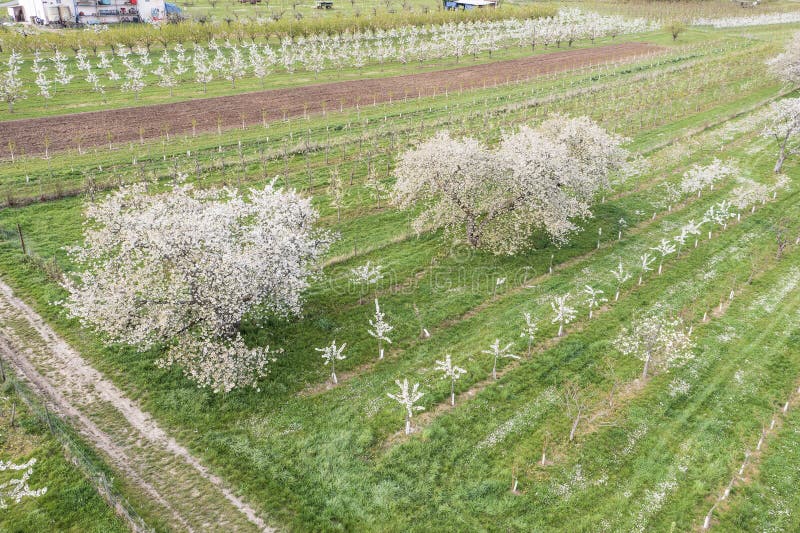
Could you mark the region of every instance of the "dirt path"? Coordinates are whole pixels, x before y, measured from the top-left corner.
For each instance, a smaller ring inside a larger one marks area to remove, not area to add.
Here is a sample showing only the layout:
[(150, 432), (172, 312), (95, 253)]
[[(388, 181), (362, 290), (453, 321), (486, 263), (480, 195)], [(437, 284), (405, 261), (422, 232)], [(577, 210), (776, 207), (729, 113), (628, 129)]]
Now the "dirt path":
[(23, 151), (28, 154), (44, 152), (46, 138), (51, 152), (76, 147), (79, 142), (84, 147), (108, 144), (110, 135), (112, 142), (124, 142), (161, 136), (166, 130), (171, 134), (191, 132), (194, 128), (198, 132), (233, 128), (289, 117), (335, 109), (346, 108), (407, 98), (436, 95), (459, 90), (484, 87), (611, 61), (625, 60), (656, 52), (664, 48), (647, 43), (632, 42), (584, 49), (554, 52), (520, 59), (501, 61), (446, 70), (377, 79), (366, 79), (273, 90), (229, 96), (193, 100), (176, 103), (0, 122), (0, 135), (4, 141), (0, 151), (0, 156), (9, 157), (7, 141), (14, 141), (17, 152)]
[(127, 481), (139, 487), (149, 500), (164, 510), (164, 517), (175, 530), (196, 531), (220, 530), (239, 531), (272, 531), (254, 509), (235, 494), (184, 447), (166, 433), (147, 413), (142, 410), (118, 388), (88, 363), (49, 327), (37, 313), (17, 297), (7, 285), (0, 280), (0, 352), (20, 377), (26, 380), (35, 392), (50, 402), (52, 410), (72, 424), (81, 434), (106, 456), (112, 466), (126, 477)]

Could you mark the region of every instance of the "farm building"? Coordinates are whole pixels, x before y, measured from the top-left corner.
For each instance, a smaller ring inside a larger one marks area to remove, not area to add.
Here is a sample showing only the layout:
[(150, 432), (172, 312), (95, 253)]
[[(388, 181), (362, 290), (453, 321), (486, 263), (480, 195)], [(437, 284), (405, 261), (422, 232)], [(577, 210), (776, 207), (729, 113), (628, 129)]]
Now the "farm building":
[(457, 9), (468, 10), (478, 8), (490, 7), (493, 8), (497, 6), (497, 0), (443, 0), (443, 7), (447, 10), (459, 10)]
[(21, 22), (39, 24), (77, 23), (92, 24), (102, 24), (122, 22), (148, 22), (157, 21), (165, 18), (167, 13), (164, 0), (14, 0), (0, 4), (0, 6), (7, 8), (9, 16), (16, 22)]

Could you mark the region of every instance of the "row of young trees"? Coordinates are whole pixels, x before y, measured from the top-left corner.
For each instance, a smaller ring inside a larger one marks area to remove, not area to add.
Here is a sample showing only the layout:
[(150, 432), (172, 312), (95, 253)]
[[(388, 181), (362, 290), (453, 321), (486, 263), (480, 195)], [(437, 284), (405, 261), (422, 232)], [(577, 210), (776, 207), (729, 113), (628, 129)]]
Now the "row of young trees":
[(405, 26), (427, 26), (461, 22), (535, 18), (553, 16), (557, 13), (557, 8), (541, 5), (504, 5), (497, 9), (421, 12), (415, 13), (406, 11), (392, 14), (379, 13), (372, 16), (345, 16), (310, 18), (295, 20), (291, 18), (259, 18), (219, 21), (182, 21), (178, 23), (151, 24), (93, 25), (82, 31), (64, 31), (60, 32), (44, 31), (32, 26), (0, 26), (0, 53), (13, 49), (23, 52), (70, 50), (76, 52), (82, 48), (90, 51), (95, 55), (101, 50), (121, 45), (131, 48), (140, 45), (146, 48), (169, 48), (176, 44), (203, 44), (212, 39), (229, 40), (240, 43), (249, 42), (265, 42), (271, 39), (296, 38), (304, 36), (386, 31)]
[(474, 56), (514, 45), (526, 46), (571, 44), (577, 40), (644, 31), (652, 26), (642, 19), (630, 20), (574, 10), (562, 10), (557, 16), (548, 18), (460, 23), (424, 27), (410, 26), (384, 31), (302, 37), (296, 39), (284, 38), (277, 47), (267, 44), (235, 44), (228, 40), (222, 46), (212, 39), (206, 46), (195, 44), (191, 52), (181, 44), (163, 50), (157, 58), (152, 57), (149, 48), (140, 44), (132, 48), (122, 45), (112, 47), (110, 55), (100, 50), (93, 61), (82, 47), (71, 59), (58, 50), (49, 58), (36, 51), (30, 66), (31, 76), (24, 73), (22, 55), (12, 51), (5, 69), (2, 96), (13, 112), (13, 102), (29, 94), (25, 80), (32, 78), (38, 94), (46, 103), (57, 94), (57, 89), (65, 90), (73, 80), (84, 80), (96, 94), (103, 95), (111, 88), (139, 95), (150, 82), (170, 92), (181, 84), (193, 83), (204, 92), (210, 82), (219, 79), (229, 80), (234, 88), (238, 79), (257, 78), (264, 85), (265, 79), (276, 69), (290, 73), (301, 70), (317, 74), (327, 70), (339, 71), (348, 68), (362, 68), (369, 64), (393, 62), (405, 63), (450, 57)]
[(781, 24), (791, 24), (800, 22), (800, 12), (792, 11), (794, 12), (768, 13), (755, 15), (712, 18), (698, 18), (693, 21), (693, 25), (704, 26), (711, 26), (715, 28), (730, 28), (754, 26)]

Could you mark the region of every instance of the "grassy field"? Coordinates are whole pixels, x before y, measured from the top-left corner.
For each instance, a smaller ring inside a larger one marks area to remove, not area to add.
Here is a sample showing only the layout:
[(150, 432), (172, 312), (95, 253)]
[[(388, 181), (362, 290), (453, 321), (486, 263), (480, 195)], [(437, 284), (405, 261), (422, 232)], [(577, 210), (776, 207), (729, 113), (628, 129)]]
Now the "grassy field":
[[(635, 259), (688, 221), (700, 219), (709, 207), (731, 196), (736, 178), (667, 206), (664, 185), (678, 183), (688, 167), (718, 158), (737, 164), (739, 175), (772, 186), (775, 146), (760, 136), (767, 102), (782, 95), (782, 87), (766, 75), (763, 61), (782, 48), (788, 29), (748, 28), (746, 32), (698, 30), (685, 33), (685, 46), (629, 66), (580, 71), (434, 99), (402, 101), (235, 131), (23, 160), (0, 168), (0, 189), (8, 206), (0, 212), (0, 275), (86, 357), (275, 523), (296, 531), (562, 530), (566, 523), (575, 531), (692, 531), (698, 529), (716, 497), (757, 442), (764, 426), (796, 387), (800, 374), (797, 248), (776, 259), (775, 220), (786, 217), (790, 236), (800, 232), (796, 161), (786, 163), (790, 187), (691, 246), (665, 260), (663, 274), (647, 273), (638, 286)], [(274, 177), (311, 195), (326, 227), (340, 234), (324, 265), (324, 277), (311, 286), (302, 318), (242, 327), (249, 343), (282, 347), (285, 351), (259, 389), (217, 395), (197, 389), (177, 371), (156, 368), (157, 350), (142, 354), (125, 347), (107, 347), (52, 304), (65, 296), (52, 277), (72, 268), (62, 248), (81, 239), (82, 208), (92, 195), (126, 182), (148, 179), (158, 188), (180, 171), (204, 186), (226, 184), (257, 186)], [(412, 233), (408, 214), (396, 211), (366, 183), (371, 170), (388, 188), (395, 154), (443, 127), (494, 142), (502, 132), (558, 112), (588, 116), (630, 138), (628, 147), (649, 157), (650, 169), (607, 192), (569, 244), (559, 248), (538, 236), (536, 250), (510, 258), (488, 255), (443, 240), (438, 232)], [(791, 409), (751, 475), (713, 517), (723, 531), (796, 527), (796, 412)], [(641, 362), (621, 355), (611, 342), (632, 317), (657, 306), (693, 324), (694, 358), (685, 365), (640, 382)], [(386, 359), (377, 363), (377, 345), (367, 333), (372, 308), (349, 281), (349, 270), (369, 261), (382, 265), (387, 275), (374, 290), (395, 329)], [(496, 337), (523, 354), (522, 312), (531, 312), (540, 322), (539, 338), (530, 357), (500, 364), (498, 381), (490, 379), (492, 360), (481, 353)], [(386, 396), (403, 377), (422, 384), (424, 411), (414, 418), (415, 434), (402, 435), (403, 413)], [(579, 295), (587, 283), (614, 294), (612, 270), (622, 260), (635, 277), (591, 321)], [(567, 438), (571, 423), (559, 398), (567, 381), (580, 385), (588, 411), (572, 443)], [(335, 338), (349, 344), (336, 388), (327, 385), (327, 371), (315, 350)], [(580, 315), (558, 339), (549, 304), (552, 296), (571, 293)], [(432, 367), (447, 353), (469, 372), (456, 385), (456, 407), (449, 407), (449, 386)], [(332, 164), (349, 183), (340, 221), (326, 193)], [(22, 227), (33, 260), (22, 260), (15, 225)], [(664, 34), (647, 37), (664, 44)]]
[[(0, 513), (0, 531), (35, 531), (120, 532), (129, 530), (100, 497), (94, 487), (74, 465), (66, 459), (61, 443), (51, 433), (46, 423), (34, 414), (18, 394), (10, 380), (0, 388), (0, 460), (22, 464), (35, 457), (34, 474), (27, 480), (32, 490), (47, 488), (46, 493), (38, 498), (25, 498), (18, 504), (8, 501), (9, 508)], [(3, 472), (0, 476), (0, 483), (19, 477), (17, 472)], [(13, 427), (11, 423), (12, 412), (15, 419)]]

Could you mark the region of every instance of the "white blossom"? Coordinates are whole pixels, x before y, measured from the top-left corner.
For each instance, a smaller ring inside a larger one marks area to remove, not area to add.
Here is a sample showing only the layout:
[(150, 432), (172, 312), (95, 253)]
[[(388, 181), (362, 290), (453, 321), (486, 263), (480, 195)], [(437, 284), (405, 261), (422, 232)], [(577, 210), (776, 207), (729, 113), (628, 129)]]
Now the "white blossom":
[(658, 274), (661, 275), (664, 258), (668, 255), (673, 254), (676, 250), (676, 246), (668, 239), (662, 239), (660, 243), (656, 247), (650, 248), (660, 254), (660, 258), (658, 270)]
[(415, 149), (402, 155), (395, 170), (397, 177), (391, 201), (403, 209), (422, 205), (426, 207), (414, 223), (418, 231), (427, 226), (442, 227), (452, 235), (462, 235), (471, 246), (486, 248), (496, 253), (512, 254), (530, 246), (530, 237), (535, 230), (544, 229), (556, 243), (566, 242), (569, 233), (578, 229), (575, 219), (591, 216), (590, 205), (596, 192), (608, 185), (610, 173), (622, 167), (629, 154), (620, 147), (623, 139), (608, 133), (586, 117), (572, 118), (557, 116), (544, 122), (536, 128), (524, 127), (514, 134), (504, 136), (498, 148), (493, 150), (473, 139), (456, 140), (446, 132), (441, 132)]
[(694, 357), (692, 349), (693, 344), (689, 337), (683, 330), (681, 321), (668, 319), (658, 312), (654, 312), (634, 321), (629, 328), (625, 328), (614, 342), (615, 347), (623, 354), (633, 356), (643, 361), (644, 365), (641, 378), (646, 379), (651, 369), (660, 370), (666, 370), (674, 365), (682, 363)]
[(537, 321), (533, 319), (531, 313), (527, 312), (523, 312), (523, 317), (525, 321), (525, 326), (519, 336), (527, 340), (527, 354), (530, 358), (532, 346), (536, 336), (538, 329)]
[(452, 364), (451, 355), (447, 354), (444, 360), (437, 360), (435, 363), (435, 370), (443, 372), (443, 378), (445, 379), (449, 378), (451, 382), (451, 405), (455, 407), (455, 393), (454, 389), (455, 383), (461, 376), (467, 372), (465, 369)]
[(503, 358), (520, 359), (520, 357), (509, 352), (512, 344), (510, 343), (501, 348), (499, 339), (495, 339), (495, 341), (491, 344), (489, 349), (481, 351), (482, 353), (493, 356), (492, 378), (496, 380), (496, 372), (497, 362), (499, 358)]
[(370, 261), (367, 261), (367, 263), (358, 267), (352, 268), (350, 271), (350, 281), (355, 284), (358, 284), (361, 288), (360, 302), (363, 301), (364, 291), (368, 286), (377, 284), (379, 281), (383, 279), (383, 275), (381, 272), (382, 267), (379, 265), (372, 265)]
[(315, 265), (330, 244), (329, 234), (312, 229), (317, 216), (309, 201), (293, 191), (279, 191), (272, 183), (261, 189), (250, 189), (247, 202), (238, 191), (229, 188), (201, 191), (181, 182), (164, 193), (149, 195), (144, 184), (123, 187), (101, 202), (89, 206), (86, 211), (85, 244), (69, 249), (71, 258), (83, 270), (65, 283), (70, 296), (66, 304), (69, 314), (104, 334), (108, 342), (126, 343), (142, 350), (163, 346), (166, 352), (159, 363), (166, 366), (179, 365), (190, 379), (217, 392), (254, 384), (276, 352), (268, 348), (246, 346), (238, 330), (244, 318), (297, 315), (301, 310), (302, 296)]
[(604, 290), (596, 289), (588, 285), (585, 285), (584, 292), (587, 296), (586, 297), (586, 302), (588, 306), (589, 310), (589, 319), (593, 318), (593, 309), (603, 303), (609, 301), (603, 296)]
[(326, 366), (330, 363), (331, 367), (331, 379), (334, 384), (338, 384), (338, 380), (335, 371), (335, 360), (343, 360), (347, 357), (343, 353), (347, 343), (345, 343), (338, 347), (335, 339), (333, 342), (328, 346), (324, 348), (316, 348), (315, 350), (322, 353), (322, 357)]
[(420, 411), (425, 410), (423, 406), (415, 405), (425, 393), (419, 392), (419, 383), (415, 383), (411, 389), (409, 389), (409, 383), (407, 377), (402, 383), (398, 380), (394, 381), (401, 390), (396, 394), (388, 393), (387, 396), (401, 404), (405, 411), (405, 434), (411, 434), (411, 419), (415, 411)]
[(654, 261), (655, 261), (655, 257), (653, 257), (648, 253), (646, 252), (640, 256), (640, 273), (638, 283), (638, 285), (642, 285), (643, 277), (645, 273), (653, 270), (651, 266)]
[(391, 339), (386, 335), (389, 333), (395, 328), (386, 322), (384, 313), (380, 309), (379, 302), (377, 298), (375, 300), (375, 311), (374, 318), (369, 320), (369, 323), (372, 329), (368, 330), (368, 334), (378, 340), (379, 346), (379, 359), (384, 359), (384, 351), (383, 342), (391, 344)]
[(625, 271), (623, 265), (622, 261), (619, 261), (617, 269), (611, 271), (612, 275), (616, 278), (617, 284), (614, 301), (618, 301), (620, 290), (622, 285), (631, 278), (631, 274)]
[(568, 324), (576, 317), (576, 310), (567, 304), (570, 294), (569, 293), (559, 296), (554, 296), (551, 302), (551, 307), (555, 315), (551, 322), (559, 324), (558, 336), (563, 336), (563, 329), (564, 325)]
[(43, 495), (47, 492), (47, 487), (43, 487), (35, 490), (30, 489), (28, 481), (33, 472), (33, 467), (37, 462), (36, 458), (32, 458), (24, 464), (16, 464), (10, 461), (6, 462), (0, 461), (0, 472), (7, 471), (22, 471), (21, 478), (13, 478), (4, 483), (0, 484), (0, 509), (6, 509), (9, 507), (8, 502), (11, 501), (17, 504), (27, 497), (33, 498), (37, 498)]
[(763, 137), (774, 139), (778, 146), (779, 151), (777, 160), (773, 170), (775, 173), (779, 173), (788, 154), (796, 152), (795, 140), (800, 129), (800, 98), (785, 98), (772, 103), (770, 117), (762, 133)]
[(4, 101), (8, 105), (9, 113), (13, 112), (13, 106), (18, 100), (26, 98), (26, 94), (20, 74), (20, 68), (22, 60), (20, 54), (12, 50), (6, 62), (6, 69), (0, 75), (0, 100)]

